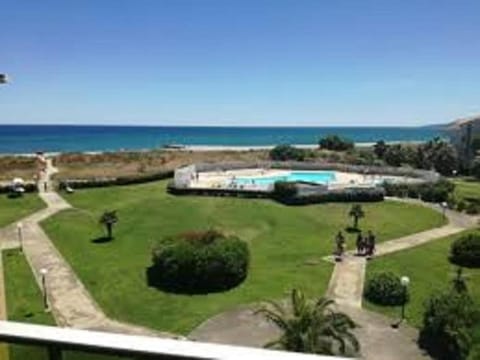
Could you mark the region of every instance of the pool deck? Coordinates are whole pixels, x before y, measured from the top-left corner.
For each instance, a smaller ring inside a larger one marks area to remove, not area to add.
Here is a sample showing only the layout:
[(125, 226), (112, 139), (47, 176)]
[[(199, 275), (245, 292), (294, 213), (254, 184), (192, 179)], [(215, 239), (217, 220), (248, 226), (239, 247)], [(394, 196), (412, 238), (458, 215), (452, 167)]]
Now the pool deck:
[[(247, 179), (252, 178), (252, 184), (244, 184), (242, 188), (251, 190), (268, 188), (269, 185), (261, 184), (256, 184), (253, 182), (257, 179), (281, 176), (288, 176), (291, 171), (289, 170), (252, 168), (248, 169), (240, 169), (236, 170), (203, 172), (198, 173), (198, 177), (190, 182), (190, 188), (204, 188), (215, 189), (230, 188), (230, 184), (237, 178)], [(394, 181), (408, 181), (410, 178), (405, 178), (392, 176), (372, 175), (367, 175), (356, 173), (350, 173), (334, 171), (336, 180), (328, 184), (329, 188), (334, 189), (356, 186), (363, 187), (374, 187), (376, 182), (386, 179)], [(304, 170), (296, 172), (315, 173), (320, 171), (313, 171)], [(326, 169), (325, 172), (331, 172)]]

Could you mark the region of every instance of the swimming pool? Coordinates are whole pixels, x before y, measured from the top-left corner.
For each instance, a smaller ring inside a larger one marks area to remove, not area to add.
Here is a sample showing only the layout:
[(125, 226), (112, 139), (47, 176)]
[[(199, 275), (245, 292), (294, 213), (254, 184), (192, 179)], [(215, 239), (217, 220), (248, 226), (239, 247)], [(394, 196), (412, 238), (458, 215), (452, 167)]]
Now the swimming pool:
[(327, 184), (332, 182), (336, 180), (335, 171), (293, 171), (283, 175), (271, 176), (245, 177), (239, 177), (233, 180), (236, 184), (241, 185), (253, 184), (260, 185), (269, 185), (273, 184), (278, 181), (292, 182), (301, 181), (322, 184)]

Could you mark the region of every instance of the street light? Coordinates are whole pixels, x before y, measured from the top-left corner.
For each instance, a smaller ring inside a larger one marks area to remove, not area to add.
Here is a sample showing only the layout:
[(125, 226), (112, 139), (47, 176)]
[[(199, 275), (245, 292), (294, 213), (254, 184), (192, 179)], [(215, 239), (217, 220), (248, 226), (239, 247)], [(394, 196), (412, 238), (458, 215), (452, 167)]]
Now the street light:
[(410, 283), (410, 278), (407, 276), (403, 276), (399, 279), (402, 287), (403, 293), (403, 298), (401, 310), (401, 315), (400, 320), (396, 323), (392, 324), (393, 329), (394, 328), (398, 328), (403, 321), (405, 321), (405, 308), (408, 296), (408, 287)]
[(405, 307), (407, 300), (408, 291), (408, 287), (410, 283), (410, 278), (407, 276), (402, 276), (400, 280), (401, 284), (403, 288), (403, 297), (404, 301), (402, 302), (401, 321), (404, 321), (405, 317)]
[(16, 227), (17, 229), (18, 240), (19, 242), (20, 248), (20, 252), (23, 252), (23, 226), (22, 222), (18, 222)]
[(442, 209), (443, 218), (445, 219), (446, 217), (446, 210), (448, 206), (448, 203), (446, 202), (441, 202), (440, 205)]
[(46, 275), (48, 274), (48, 270), (45, 268), (41, 268), (40, 271), (41, 276), (41, 280), (43, 296), (44, 310), (47, 312), (49, 310), (47, 297), (46, 280)]

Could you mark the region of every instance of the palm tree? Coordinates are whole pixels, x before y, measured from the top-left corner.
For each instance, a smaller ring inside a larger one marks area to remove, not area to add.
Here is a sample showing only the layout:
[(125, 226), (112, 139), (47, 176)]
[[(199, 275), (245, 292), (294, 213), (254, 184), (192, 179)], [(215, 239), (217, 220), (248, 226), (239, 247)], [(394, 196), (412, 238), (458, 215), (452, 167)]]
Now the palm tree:
[(351, 331), (357, 326), (350, 317), (344, 313), (332, 311), (331, 307), (335, 302), (325, 298), (320, 298), (316, 301), (307, 300), (301, 290), (293, 289), (291, 293), (290, 305), (286, 306), (273, 302), (269, 302), (270, 306), (264, 307), (256, 312), (262, 314), (282, 331), (280, 338), (265, 345), (265, 347), (274, 348), (297, 352), (330, 355), (345, 355), (352, 351), (356, 353), (360, 350), (359, 342)]
[(105, 211), (102, 215), (99, 220), (99, 223), (104, 226), (105, 226), (107, 233), (108, 240), (113, 238), (113, 225), (117, 223), (118, 219), (116, 211)]
[(358, 229), (358, 223), (359, 219), (365, 217), (365, 213), (363, 210), (362, 206), (358, 204), (353, 204), (349, 212), (349, 216), (352, 217), (354, 222), (353, 227), (354, 229)]

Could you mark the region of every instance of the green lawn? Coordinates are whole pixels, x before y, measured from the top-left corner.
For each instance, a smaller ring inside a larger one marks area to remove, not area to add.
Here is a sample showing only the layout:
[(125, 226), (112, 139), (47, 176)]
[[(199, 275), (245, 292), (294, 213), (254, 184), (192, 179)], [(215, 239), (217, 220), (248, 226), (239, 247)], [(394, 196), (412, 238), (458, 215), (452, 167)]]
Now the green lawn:
[(45, 203), (39, 198), (37, 194), (25, 194), (24, 196), (17, 198), (9, 198), (4, 194), (0, 194), (0, 228), (10, 224), (32, 213), (45, 207)]
[[(166, 181), (148, 184), (124, 187), (114, 187), (79, 191), (67, 198), (77, 209), (65, 211), (45, 221), (43, 225), (59, 250), (68, 260), (105, 312), (112, 317), (166, 331), (185, 334), (207, 318), (237, 305), (284, 297), (292, 287), (301, 287), (309, 296), (324, 294), (333, 266), (319, 259), (332, 251), (334, 234), (349, 225), (348, 204), (330, 204), (299, 207), (289, 207), (267, 200), (201, 197), (177, 197), (166, 194)], [(228, 292), (197, 296), (173, 295), (148, 287), (146, 283), (146, 270), (150, 263), (150, 249), (155, 240), (168, 234), (213, 227), (236, 234), (250, 244), (252, 261), (248, 278), (242, 285)], [(394, 238), (443, 224), (442, 215), (420, 206), (390, 202), (363, 205), (367, 216), (361, 222), (361, 227), (375, 231), (380, 241)], [(115, 229), (115, 241), (108, 243), (95, 243), (91, 240), (103, 236), (103, 230), (98, 224), (98, 218), (103, 210), (118, 209), (119, 222)], [(353, 234), (348, 240), (353, 247)]]
[(469, 199), (480, 199), (480, 182), (473, 179), (465, 179), (461, 180), (454, 180), (455, 186), (455, 194), (458, 199), (468, 200)]
[[(44, 311), (41, 291), (36, 283), (30, 268), (23, 255), (19, 250), (7, 250), (2, 253), (5, 278), (6, 298), (8, 319), (12, 321), (23, 322), (45, 325), (55, 326), (55, 322), (51, 314)], [(21, 345), (9, 345), (9, 360), (48, 360), (47, 352), (44, 347)], [(108, 360), (119, 359), (116, 357), (88, 354), (77, 352), (69, 351), (64, 354), (64, 360)]]
[[(459, 234), (434, 241), (428, 244), (390, 255), (374, 259), (368, 264), (367, 271), (367, 277), (376, 272), (387, 271), (392, 271), (400, 276), (405, 275), (411, 278), (411, 283), (409, 289), (411, 297), (406, 309), (406, 315), (409, 323), (415, 326), (419, 327), (422, 322), (424, 304), (432, 292), (442, 289), (448, 289), (455, 274), (456, 267), (449, 263), (448, 258), (451, 242), (463, 234)], [(480, 299), (480, 270), (474, 269), (465, 269), (464, 273), (468, 279), (468, 286), (472, 296), (475, 299)], [(399, 308), (385, 307), (372, 304), (366, 301), (365, 304), (367, 307), (393, 317), (399, 317)]]

